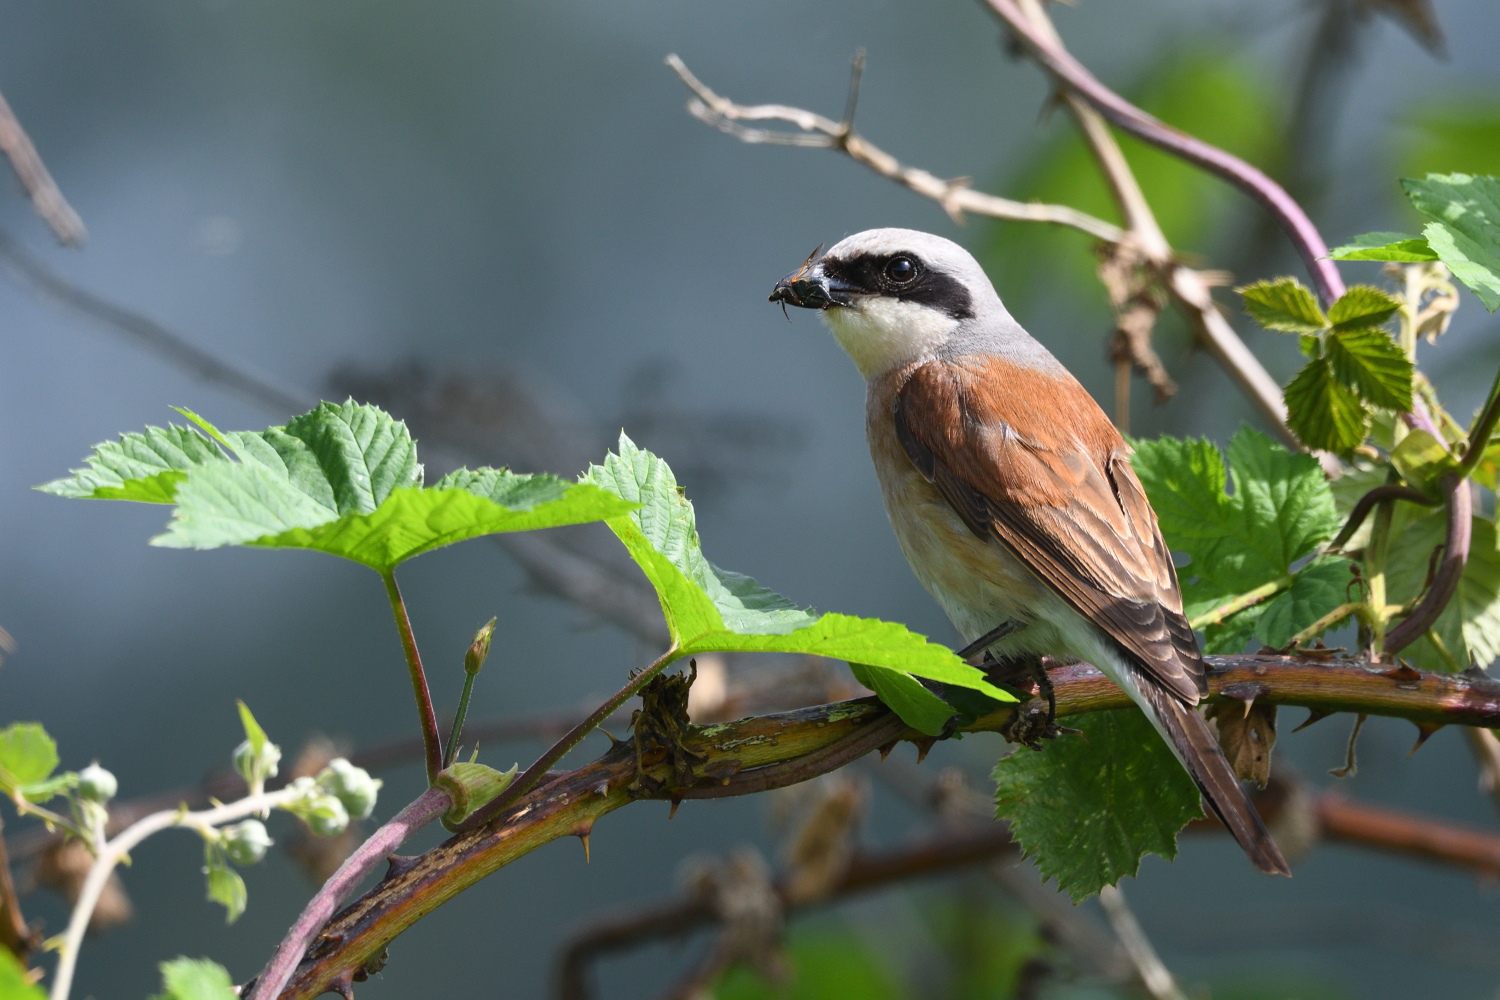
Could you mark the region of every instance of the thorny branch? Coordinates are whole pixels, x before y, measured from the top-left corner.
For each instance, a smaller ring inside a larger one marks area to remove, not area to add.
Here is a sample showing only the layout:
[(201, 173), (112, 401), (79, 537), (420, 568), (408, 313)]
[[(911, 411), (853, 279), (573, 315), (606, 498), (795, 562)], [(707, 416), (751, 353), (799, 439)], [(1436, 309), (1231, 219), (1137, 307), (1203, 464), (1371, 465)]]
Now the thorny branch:
[[(589, 765), (545, 780), (486, 827), (457, 835), (421, 857), (397, 861), (384, 881), (332, 919), (291, 980), (284, 998), (312, 997), (354, 975), (402, 931), (470, 885), (543, 844), (563, 836), (588, 837), (598, 818), (632, 801), (636, 774), (635, 748), (623, 742)], [(1211, 657), (1210, 691), (1310, 708), (1318, 716), (1339, 710), (1407, 718), (1425, 729), (1450, 724), (1500, 726), (1500, 681), (1463, 675), (1433, 674), (1353, 660), (1318, 662), (1304, 657)], [(699, 773), (712, 774), (685, 790), (644, 793), (648, 796), (691, 798), (752, 793), (829, 772), (889, 740), (918, 738), (872, 698), (692, 729), (693, 747), (706, 761)], [(1085, 664), (1051, 670), (1060, 715), (1127, 707), (1130, 700), (1100, 672)], [(996, 731), (1008, 722), (1013, 709), (1004, 709), (974, 722), (971, 731)], [(651, 779), (664, 785), (672, 774), (664, 752), (657, 761), (646, 760)]]

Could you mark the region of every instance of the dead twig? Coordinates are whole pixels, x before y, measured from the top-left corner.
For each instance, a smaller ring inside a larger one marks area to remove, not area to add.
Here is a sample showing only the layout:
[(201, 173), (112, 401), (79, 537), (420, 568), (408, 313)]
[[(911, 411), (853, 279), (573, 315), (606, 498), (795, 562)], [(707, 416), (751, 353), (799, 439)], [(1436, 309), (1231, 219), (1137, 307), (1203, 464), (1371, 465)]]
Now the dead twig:
[(4, 97), (0, 94), (0, 151), (4, 152), (39, 216), (48, 224), (59, 241), (66, 246), (80, 247), (87, 237), (86, 229), (80, 217), (67, 201), (51, 176), (32, 142)]

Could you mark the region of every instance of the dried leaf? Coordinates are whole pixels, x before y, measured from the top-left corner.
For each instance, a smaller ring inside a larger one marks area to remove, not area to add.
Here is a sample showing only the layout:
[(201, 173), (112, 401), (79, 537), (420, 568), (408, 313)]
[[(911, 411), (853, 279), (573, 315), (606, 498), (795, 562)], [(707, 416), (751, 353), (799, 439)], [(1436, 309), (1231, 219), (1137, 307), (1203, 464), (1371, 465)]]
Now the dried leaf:
[(1205, 714), (1215, 725), (1220, 745), (1238, 777), (1242, 780), (1253, 781), (1258, 788), (1265, 789), (1269, 777), (1272, 752), (1276, 737), (1276, 705), (1262, 702), (1245, 703), (1235, 700), (1224, 700), (1211, 703)]

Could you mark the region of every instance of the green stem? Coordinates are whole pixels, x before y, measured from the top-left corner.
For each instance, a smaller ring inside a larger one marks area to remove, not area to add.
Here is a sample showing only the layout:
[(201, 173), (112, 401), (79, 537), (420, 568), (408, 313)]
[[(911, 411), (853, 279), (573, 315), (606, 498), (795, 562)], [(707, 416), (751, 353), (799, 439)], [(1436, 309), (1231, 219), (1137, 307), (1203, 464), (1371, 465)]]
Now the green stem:
[(1459, 464), (1458, 475), (1462, 478), (1467, 478), (1481, 461), (1497, 423), (1500, 422), (1500, 372), (1497, 372), (1496, 380), (1492, 386), (1485, 406), (1477, 418), (1468, 436), (1467, 448)]
[(454, 719), (445, 753), (443, 759), (443, 770), (452, 765), (458, 750), (459, 741), (462, 731), (473, 687), (477, 673), (467, 673)]
[(426, 767), (430, 786), (443, 768), (443, 751), (429, 688), (405, 605), (392, 572), (384, 572), (382, 576), (398, 628), (407, 662), (418, 709), (424, 743)]
[(630, 698), (634, 696), (664, 669), (678, 658), (678, 646), (674, 642), (672, 647), (631, 679), (623, 688), (572, 729), (539, 758), (499, 796), (466, 819), (460, 826), (459, 830), (473, 830), (483, 825), (506, 809), (535, 786), (551, 767)]
[[(1386, 628), (1389, 617), (1387, 608), (1386, 559), (1394, 508), (1394, 502), (1387, 500), (1378, 504), (1369, 542), (1366, 547), (1365, 569), (1369, 588), (1366, 604), (1367, 612), (1364, 617), (1371, 629), (1371, 641), (1372, 659), (1379, 660), (1384, 648)], [(1395, 479), (1395, 474), (1393, 469), (1388, 476), (1388, 481)]]
[(1191, 620), (1189, 624), (1192, 629), (1196, 630), (1222, 622), (1226, 618), (1290, 587), (1295, 579), (1289, 574), (1283, 577), (1246, 592), (1215, 608)]
[(1318, 635), (1359, 611), (1362, 606), (1362, 602), (1351, 602), (1340, 606), (1316, 621), (1305, 629), (1293, 636), (1289, 643), (1289, 648), (1294, 648), (1304, 642), (1308, 641)]

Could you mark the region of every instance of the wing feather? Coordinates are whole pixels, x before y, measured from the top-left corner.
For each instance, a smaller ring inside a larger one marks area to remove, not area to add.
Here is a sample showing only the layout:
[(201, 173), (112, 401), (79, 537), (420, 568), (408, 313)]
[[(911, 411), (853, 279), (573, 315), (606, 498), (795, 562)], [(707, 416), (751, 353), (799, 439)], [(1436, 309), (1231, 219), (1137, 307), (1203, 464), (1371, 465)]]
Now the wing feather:
[[(1101, 628), (1154, 677), (1190, 704), (1206, 694), (1204, 665), (1194, 636), (1185, 619), (1175, 569), (1145, 494), (1130, 465), (1128, 446), (1084, 389), (1068, 375), (1041, 373), (992, 358), (932, 361), (917, 368), (898, 391), (892, 408), (898, 439), (918, 471), (933, 484), (976, 536), (997, 538), (1075, 610)], [(1036, 399), (1047, 399), (1047, 418), (1039, 416)]]

